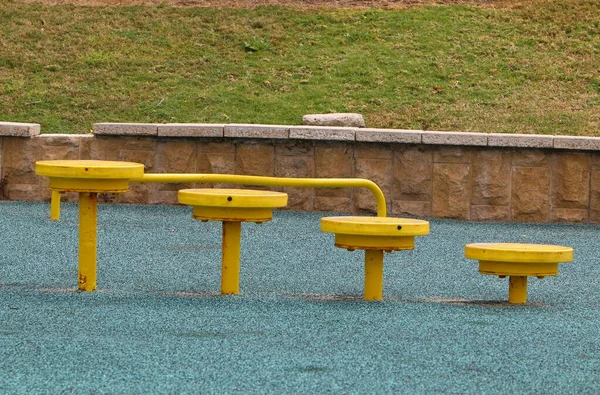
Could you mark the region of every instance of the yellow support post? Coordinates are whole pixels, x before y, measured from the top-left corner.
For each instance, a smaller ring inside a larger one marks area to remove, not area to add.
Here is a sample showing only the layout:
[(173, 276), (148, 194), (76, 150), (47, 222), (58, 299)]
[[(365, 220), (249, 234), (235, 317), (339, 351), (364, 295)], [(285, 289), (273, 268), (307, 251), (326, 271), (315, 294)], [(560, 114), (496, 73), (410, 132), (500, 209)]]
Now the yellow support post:
[(383, 292), (383, 250), (365, 250), (365, 272), (364, 295), (364, 300), (382, 300)]
[(57, 190), (52, 190), (51, 193), (51, 199), (50, 218), (51, 220), (58, 221), (60, 220), (60, 210), (61, 192)]
[(240, 261), (241, 241), (241, 222), (235, 221), (222, 221), (222, 267), (221, 290), (221, 294), (239, 294)]
[(527, 302), (527, 276), (509, 276), (509, 294), (508, 299), (509, 303), (514, 304), (522, 304)]
[(96, 289), (96, 264), (97, 242), (97, 194), (85, 192), (79, 194), (79, 259), (78, 282), (78, 289), (85, 291), (92, 291)]

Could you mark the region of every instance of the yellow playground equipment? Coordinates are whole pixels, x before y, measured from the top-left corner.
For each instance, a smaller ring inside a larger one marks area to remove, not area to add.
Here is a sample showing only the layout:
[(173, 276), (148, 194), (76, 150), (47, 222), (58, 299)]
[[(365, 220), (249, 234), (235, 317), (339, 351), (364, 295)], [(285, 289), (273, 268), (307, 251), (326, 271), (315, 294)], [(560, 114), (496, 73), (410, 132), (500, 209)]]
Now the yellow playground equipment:
[(144, 174), (144, 165), (138, 163), (92, 160), (49, 160), (36, 162), (35, 170), (36, 174), (48, 177), (51, 191), (51, 219), (56, 220), (60, 219), (60, 192), (79, 192), (79, 213), (80, 217), (79, 236), (79, 290), (92, 291), (96, 289), (97, 203), (97, 192), (126, 192), (130, 182), (187, 183), (222, 183), (244, 185), (291, 187), (332, 188), (365, 188), (374, 195), (377, 206), (377, 216), (386, 217), (386, 203), (383, 191), (371, 180), (351, 178), (347, 179), (289, 178), (234, 175), (222, 174)]
[(234, 189), (186, 189), (178, 191), (178, 199), (179, 203), (193, 206), (192, 217), (205, 222), (210, 220), (222, 222), (222, 267), (221, 294), (239, 294), (240, 251), (241, 243), (241, 222), (251, 222), (260, 223), (272, 220), (272, 209), (286, 206), (288, 198), (286, 193), (256, 190)]
[(352, 251), (356, 249), (365, 250), (364, 300), (381, 300), (383, 296), (383, 251), (389, 252), (401, 250), (414, 250), (414, 236), (421, 236), (429, 234), (429, 222), (415, 219), (349, 216), (341, 217), (326, 217), (321, 219), (321, 231), (335, 233), (335, 246)]
[[(86, 160), (52, 161), (38, 161), (35, 168), (36, 174), (49, 177), (49, 185), (54, 195), (66, 190), (79, 193), (79, 260), (78, 289), (86, 291), (92, 291), (96, 289), (97, 208), (97, 193), (101, 192), (122, 193), (128, 190), (129, 181), (133, 178), (143, 176), (144, 166), (140, 163)], [(56, 210), (55, 204), (51, 204), (51, 211)]]
[[(383, 252), (414, 249), (414, 237), (429, 234), (429, 221), (386, 217), (386, 202), (382, 191), (373, 181), (363, 179), (284, 178), (219, 174), (144, 174), (144, 165), (140, 163), (92, 160), (50, 160), (36, 162), (35, 171), (38, 175), (49, 177), (49, 187), (52, 192), (51, 219), (60, 219), (60, 194), (67, 191), (79, 193), (79, 262), (78, 289), (92, 292), (96, 287), (97, 211), (97, 192), (126, 193), (131, 182), (184, 183), (220, 183), (263, 186), (329, 188), (365, 188), (373, 194), (377, 205), (377, 217), (326, 217), (321, 219), (321, 231), (335, 233), (335, 246), (350, 250), (365, 249), (365, 269), (364, 298), (368, 300), (381, 300), (383, 296)], [(193, 207), (193, 218), (204, 221), (212, 220), (221, 221), (223, 230), (221, 293), (227, 294), (239, 294), (239, 271), (241, 222), (262, 222), (271, 220), (273, 208), (284, 207), (287, 203), (287, 193), (238, 189), (183, 189), (178, 194), (179, 202)], [(573, 261), (573, 249), (569, 247), (546, 245), (503, 243), (474, 243), (465, 246), (465, 257), (480, 260), (479, 269), (480, 273), (509, 277), (509, 302), (514, 304), (525, 303), (527, 299), (527, 276), (541, 277), (558, 275), (558, 263)]]
[(527, 276), (535, 276), (541, 279), (547, 276), (554, 276), (558, 274), (558, 263), (573, 261), (574, 250), (570, 247), (550, 245), (510, 243), (473, 243), (465, 246), (465, 257), (472, 259), (479, 260), (479, 270), (481, 274), (496, 275), (502, 278), (509, 276), (509, 294), (508, 301), (512, 304), (521, 304), (527, 302)]

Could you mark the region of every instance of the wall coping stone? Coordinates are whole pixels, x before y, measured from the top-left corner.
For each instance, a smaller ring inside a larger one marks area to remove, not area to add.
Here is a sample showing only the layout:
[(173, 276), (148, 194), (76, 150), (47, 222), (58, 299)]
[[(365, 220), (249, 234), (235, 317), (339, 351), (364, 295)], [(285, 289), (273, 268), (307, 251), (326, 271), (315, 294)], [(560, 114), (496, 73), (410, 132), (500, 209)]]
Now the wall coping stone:
[(40, 124), (30, 123), (0, 122), (0, 136), (19, 137), (32, 137), (41, 136), (49, 138), (54, 137), (81, 136), (89, 137), (98, 136), (136, 136), (221, 138), (219, 137), (242, 138), (352, 141), (382, 143), (481, 146), (515, 148), (531, 148), (600, 151), (600, 137), (536, 135), (532, 134), (505, 134), (462, 132), (450, 132), (392, 129), (362, 128), (347, 127), (266, 125), (258, 124), (213, 124), (173, 123), (169, 124), (133, 123), (97, 123), (93, 125), (93, 134), (40, 134)]
[(229, 124), (224, 126), (224, 137), (241, 138), (254, 138), (277, 139), (289, 139), (290, 126), (271, 125), (251, 124)]
[(93, 125), (93, 131), (95, 135), (113, 135), (136, 136), (158, 136), (158, 124), (132, 123), (97, 123)]
[(513, 134), (488, 134), (488, 146), (499, 147), (513, 147), (536, 148), (554, 148), (554, 136), (544, 135)]
[(600, 137), (589, 137), (567, 136), (554, 136), (554, 148), (561, 149), (587, 150), (591, 150), (596, 151), (600, 150)]
[(64, 134), (53, 133), (49, 134), (41, 134), (34, 137), (35, 138), (45, 139), (60, 138), (70, 138), (74, 139), (81, 138), (94, 138), (94, 135), (89, 133), (87, 134)]
[(40, 135), (41, 129), (40, 124), (30, 123), (4, 122), (0, 122), (0, 136), (26, 137), (30, 137)]
[(430, 132), (422, 132), (422, 144), (448, 145), (477, 146), (488, 146), (488, 134), (467, 132), (437, 132), (434, 131)]
[(289, 133), (289, 139), (321, 140), (350, 141), (355, 141), (356, 132), (357, 128), (343, 127), (308, 126), (291, 126)]
[(160, 137), (224, 137), (224, 132), (225, 124), (203, 124), (181, 123), (172, 123), (168, 124), (158, 124), (157, 135)]
[(422, 141), (422, 131), (416, 130), (403, 130), (383, 129), (367, 128), (365, 129), (360, 129), (356, 130), (356, 141), (367, 142), (399, 143), (410, 144), (420, 144)]

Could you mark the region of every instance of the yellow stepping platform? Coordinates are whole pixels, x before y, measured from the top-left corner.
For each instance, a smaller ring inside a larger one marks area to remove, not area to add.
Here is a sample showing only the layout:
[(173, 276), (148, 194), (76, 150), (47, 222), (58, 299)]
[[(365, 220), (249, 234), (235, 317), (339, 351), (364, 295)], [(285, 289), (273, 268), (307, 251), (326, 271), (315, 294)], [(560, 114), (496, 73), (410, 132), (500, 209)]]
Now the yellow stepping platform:
[(548, 276), (554, 276), (558, 274), (558, 263), (573, 261), (574, 250), (570, 247), (551, 245), (511, 243), (473, 243), (465, 246), (465, 257), (472, 259), (479, 260), (479, 270), (481, 274), (496, 275), (502, 278), (509, 276), (509, 303), (517, 304), (526, 303), (527, 299), (527, 276), (534, 276), (541, 278)]
[(381, 300), (383, 296), (383, 251), (391, 252), (401, 250), (414, 250), (414, 237), (429, 234), (429, 222), (423, 220), (383, 217), (341, 216), (343, 217), (325, 217), (321, 219), (321, 231), (335, 233), (335, 247), (345, 248), (351, 251), (358, 249), (365, 250), (365, 271), (364, 300)]
[[(36, 174), (49, 177), (49, 185), (54, 194), (64, 191), (79, 192), (79, 260), (78, 289), (86, 291), (92, 291), (96, 289), (96, 261), (97, 239), (97, 193), (101, 192), (120, 193), (128, 191), (129, 179), (144, 176), (144, 165), (139, 163), (112, 161), (88, 160), (48, 160), (36, 162), (35, 169)], [(53, 204), (50, 211), (56, 213), (50, 217), (58, 219), (59, 206)], [(59, 204), (60, 199), (52, 199), (54, 203)]]
[(193, 218), (204, 221), (221, 221), (223, 234), (222, 249), (222, 267), (221, 294), (239, 294), (240, 249), (241, 245), (241, 222), (253, 222), (260, 223), (272, 220), (272, 209), (286, 206), (288, 197), (286, 193), (268, 191), (237, 189), (185, 189), (178, 192), (178, 199), (179, 203), (192, 206), (193, 210), (192, 214)]

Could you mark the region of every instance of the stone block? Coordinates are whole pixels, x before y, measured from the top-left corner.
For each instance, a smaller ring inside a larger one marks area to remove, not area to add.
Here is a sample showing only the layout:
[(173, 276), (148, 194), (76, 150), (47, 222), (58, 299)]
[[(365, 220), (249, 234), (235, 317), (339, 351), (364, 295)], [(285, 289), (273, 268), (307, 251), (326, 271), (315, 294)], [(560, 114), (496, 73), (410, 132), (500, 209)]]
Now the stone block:
[(320, 144), (315, 147), (315, 177), (332, 178), (349, 178), (353, 176), (353, 151), (351, 147), (339, 144)]
[(367, 129), (362, 129), (356, 130), (356, 141), (367, 142), (407, 144), (420, 144), (421, 142), (422, 131), (376, 129)]
[[(310, 156), (281, 156), (277, 158), (275, 165), (275, 177), (298, 178), (312, 178), (314, 175), (314, 158)], [(308, 211), (312, 209), (313, 204), (314, 188), (294, 187), (285, 187), (278, 189), (288, 194), (288, 209)]]
[[(152, 170), (156, 173), (195, 173), (196, 167), (196, 146), (193, 141), (185, 140), (171, 140), (161, 141), (157, 144), (156, 163), (156, 167)], [(157, 191), (176, 191), (180, 189), (191, 188), (193, 183), (161, 183), (157, 184)], [(172, 204), (177, 203), (171, 195), (165, 195), (168, 199), (168, 204)]]
[(309, 188), (297, 188), (287, 187), (285, 188), (272, 188), (275, 190), (289, 194), (288, 195), (288, 203), (286, 207), (281, 209), (300, 211), (313, 211), (313, 206), (314, 190)]
[(219, 138), (224, 136), (224, 124), (186, 124), (174, 123), (172, 124), (159, 124), (157, 128), (157, 135), (160, 137), (215, 137)]
[(508, 205), (510, 202), (510, 183), (511, 155), (509, 151), (501, 150), (482, 150), (474, 154), (472, 165), (473, 177), (473, 188), (472, 205), (490, 205), (497, 206)]
[(591, 154), (590, 152), (591, 162), (591, 168), (594, 170), (600, 170), (600, 153), (598, 153), (592, 152)]
[[(8, 185), (38, 185), (42, 177), (35, 175), (35, 162), (39, 160), (50, 159), (57, 159), (58, 154), (48, 157), (42, 149), (41, 140), (36, 138), (4, 138), (4, 147), (2, 171), (2, 176)], [(70, 158), (60, 158), (64, 160)], [(10, 194), (7, 198), (11, 199)], [(27, 199), (31, 201), (36, 199)]]
[(512, 155), (512, 166), (525, 167), (539, 167), (548, 166), (550, 162), (550, 157), (548, 151), (542, 150), (518, 149), (514, 149)]
[(196, 168), (196, 146), (192, 141), (170, 140), (160, 141), (157, 145), (155, 173), (194, 173)]
[(315, 166), (313, 157), (307, 156), (281, 156), (277, 158), (275, 165), (275, 177), (300, 178), (310, 178), (314, 177), (314, 170)]
[(223, 141), (200, 141), (196, 143), (197, 145), (197, 151), (200, 153), (204, 153), (217, 154), (215, 153), (224, 154), (228, 154), (235, 155), (235, 147), (236, 147), (234, 143), (229, 141), (221, 142)]
[(289, 135), (290, 126), (247, 124), (229, 124), (224, 126), (224, 137), (241, 138), (277, 139), (287, 139)]
[(158, 136), (158, 124), (132, 123), (97, 123), (93, 125), (93, 133), (96, 135), (127, 136)]
[(339, 141), (355, 141), (356, 128), (352, 128), (309, 126), (305, 127), (290, 127), (289, 138), (294, 139), (322, 140)]
[(433, 156), (432, 151), (420, 148), (414, 148), (399, 150), (394, 153), (393, 172), (393, 187), (392, 198), (395, 200), (408, 201), (431, 201), (432, 196), (433, 164)]
[(541, 148), (554, 148), (554, 140), (553, 136), (541, 135), (517, 134), (488, 134), (488, 146), (493, 147), (518, 147)]
[[(390, 204), (389, 198), (391, 195), (391, 189), (393, 180), (392, 173), (392, 160), (378, 159), (370, 159), (356, 158), (355, 163), (356, 167), (355, 172), (355, 177), (371, 180), (378, 185), (388, 200), (387, 203)], [(376, 200), (373, 194), (367, 190), (362, 188), (355, 190), (354, 195), (357, 208), (362, 210), (366, 210), (372, 212), (377, 212)]]
[(393, 154), (392, 150), (390, 146), (385, 144), (367, 143), (359, 143), (355, 145), (354, 152), (354, 158), (380, 159), (393, 159)]
[(131, 183), (130, 182), (128, 192), (116, 194), (116, 202), (123, 204), (143, 204), (156, 203), (157, 198), (153, 197), (156, 193), (157, 184), (151, 183)]
[(352, 198), (348, 197), (330, 197), (322, 196), (324, 197), (315, 196), (313, 202), (313, 209), (317, 211), (321, 211), (331, 213), (353, 213), (354, 211)]
[(573, 209), (557, 208), (553, 208), (551, 214), (550, 219), (552, 222), (565, 223), (581, 223), (587, 221), (588, 217), (588, 209)]
[(510, 221), (510, 206), (502, 206), (480, 205), (473, 205), (471, 208), (471, 220), (476, 221)]
[(392, 211), (391, 215), (395, 217), (416, 217), (420, 218), (425, 217), (431, 217), (432, 213), (432, 207), (431, 202), (427, 201), (410, 201), (394, 200), (392, 203)]
[(362, 128), (366, 126), (363, 116), (361, 114), (353, 113), (331, 113), (327, 114), (308, 114), (303, 116), (302, 121), (304, 125), (321, 126), (355, 127)]
[(294, 156), (299, 155), (314, 156), (314, 145), (312, 141), (300, 140), (283, 140), (275, 142), (275, 156)]
[(467, 164), (433, 164), (433, 183), (432, 212), (434, 217), (441, 218), (470, 219), (470, 200), (471, 196), (470, 181), (471, 166)]
[(256, 144), (239, 144), (236, 149), (235, 170), (235, 174), (266, 176), (274, 176), (274, 148), (272, 145)]
[(600, 223), (600, 170), (591, 170), (590, 189), (590, 221), (596, 223)]
[(551, 198), (553, 208), (587, 209), (589, 204), (590, 168), (590, 158), (588, 154), (582, 153), (570, 153), (558, 152), (553, 155), (552, 180), (552, 191)]
[[(81, 141), (80, 159), (112, 160), (119, 161), (129, 161), (143, 163), (146, 167), (146, 171), (150, 170), (154, 164), (154, 158), (157, 148), (157, 139), (142, 138), (133, 136), (129, 137), (119, 137), (115, 136), (97, 137)], [(147, 164), (138, 160), (148, 160)]]
[(0, 136), (25, 137), (31, 137), (35, 136), (40, 135), (40, 124), (30, 123), (3, 122), (2, 122), (0, 122)]
[(559, 149), (582, 150), (600, 151), (600, 137), (590, 137), (568, 136), (554, 136), (554, 148)]
[(487, 146), (488, 138), (488, 134), (480, 133), (452, 132), (442, 132), (426, 131), (422, 133), (422, 144), (445, 145), (476, 146)]
[(7, 200), (22, 201), (49, 201), (51, 193), (47, 186), (40, 184), (26, 184), (12, 183), (9, 177), (7, 184), (5, 186), (3, 192)]
[[(235, 170), (235, 155), (232, 153), (207, 153), (201, 152), (197, 154), (196, 163), (196, 172), (204, 174), (234, 174)], [(240, 188), (236, 185), (233, 186), (225, 183), (213, 183), (209, 184), (203, 183), (196, 183), (193, 187), (200, 188), (207, 188), (211, 187), (220, 188)]]
[(550, 198), (550, 171), (548, 167), (513, 167), (512, 172), (512, 189), (511, 212), (511, 217), (513, 221), (536, 222), (546, 222), (549, 220)]
[(433, 162), (436, 163), (445, 163), (466, 164), (470, 164), (472, 160), (472, 157), (474, 150), (467, 147), (451, 146), (441, 146), (434, 151)]

